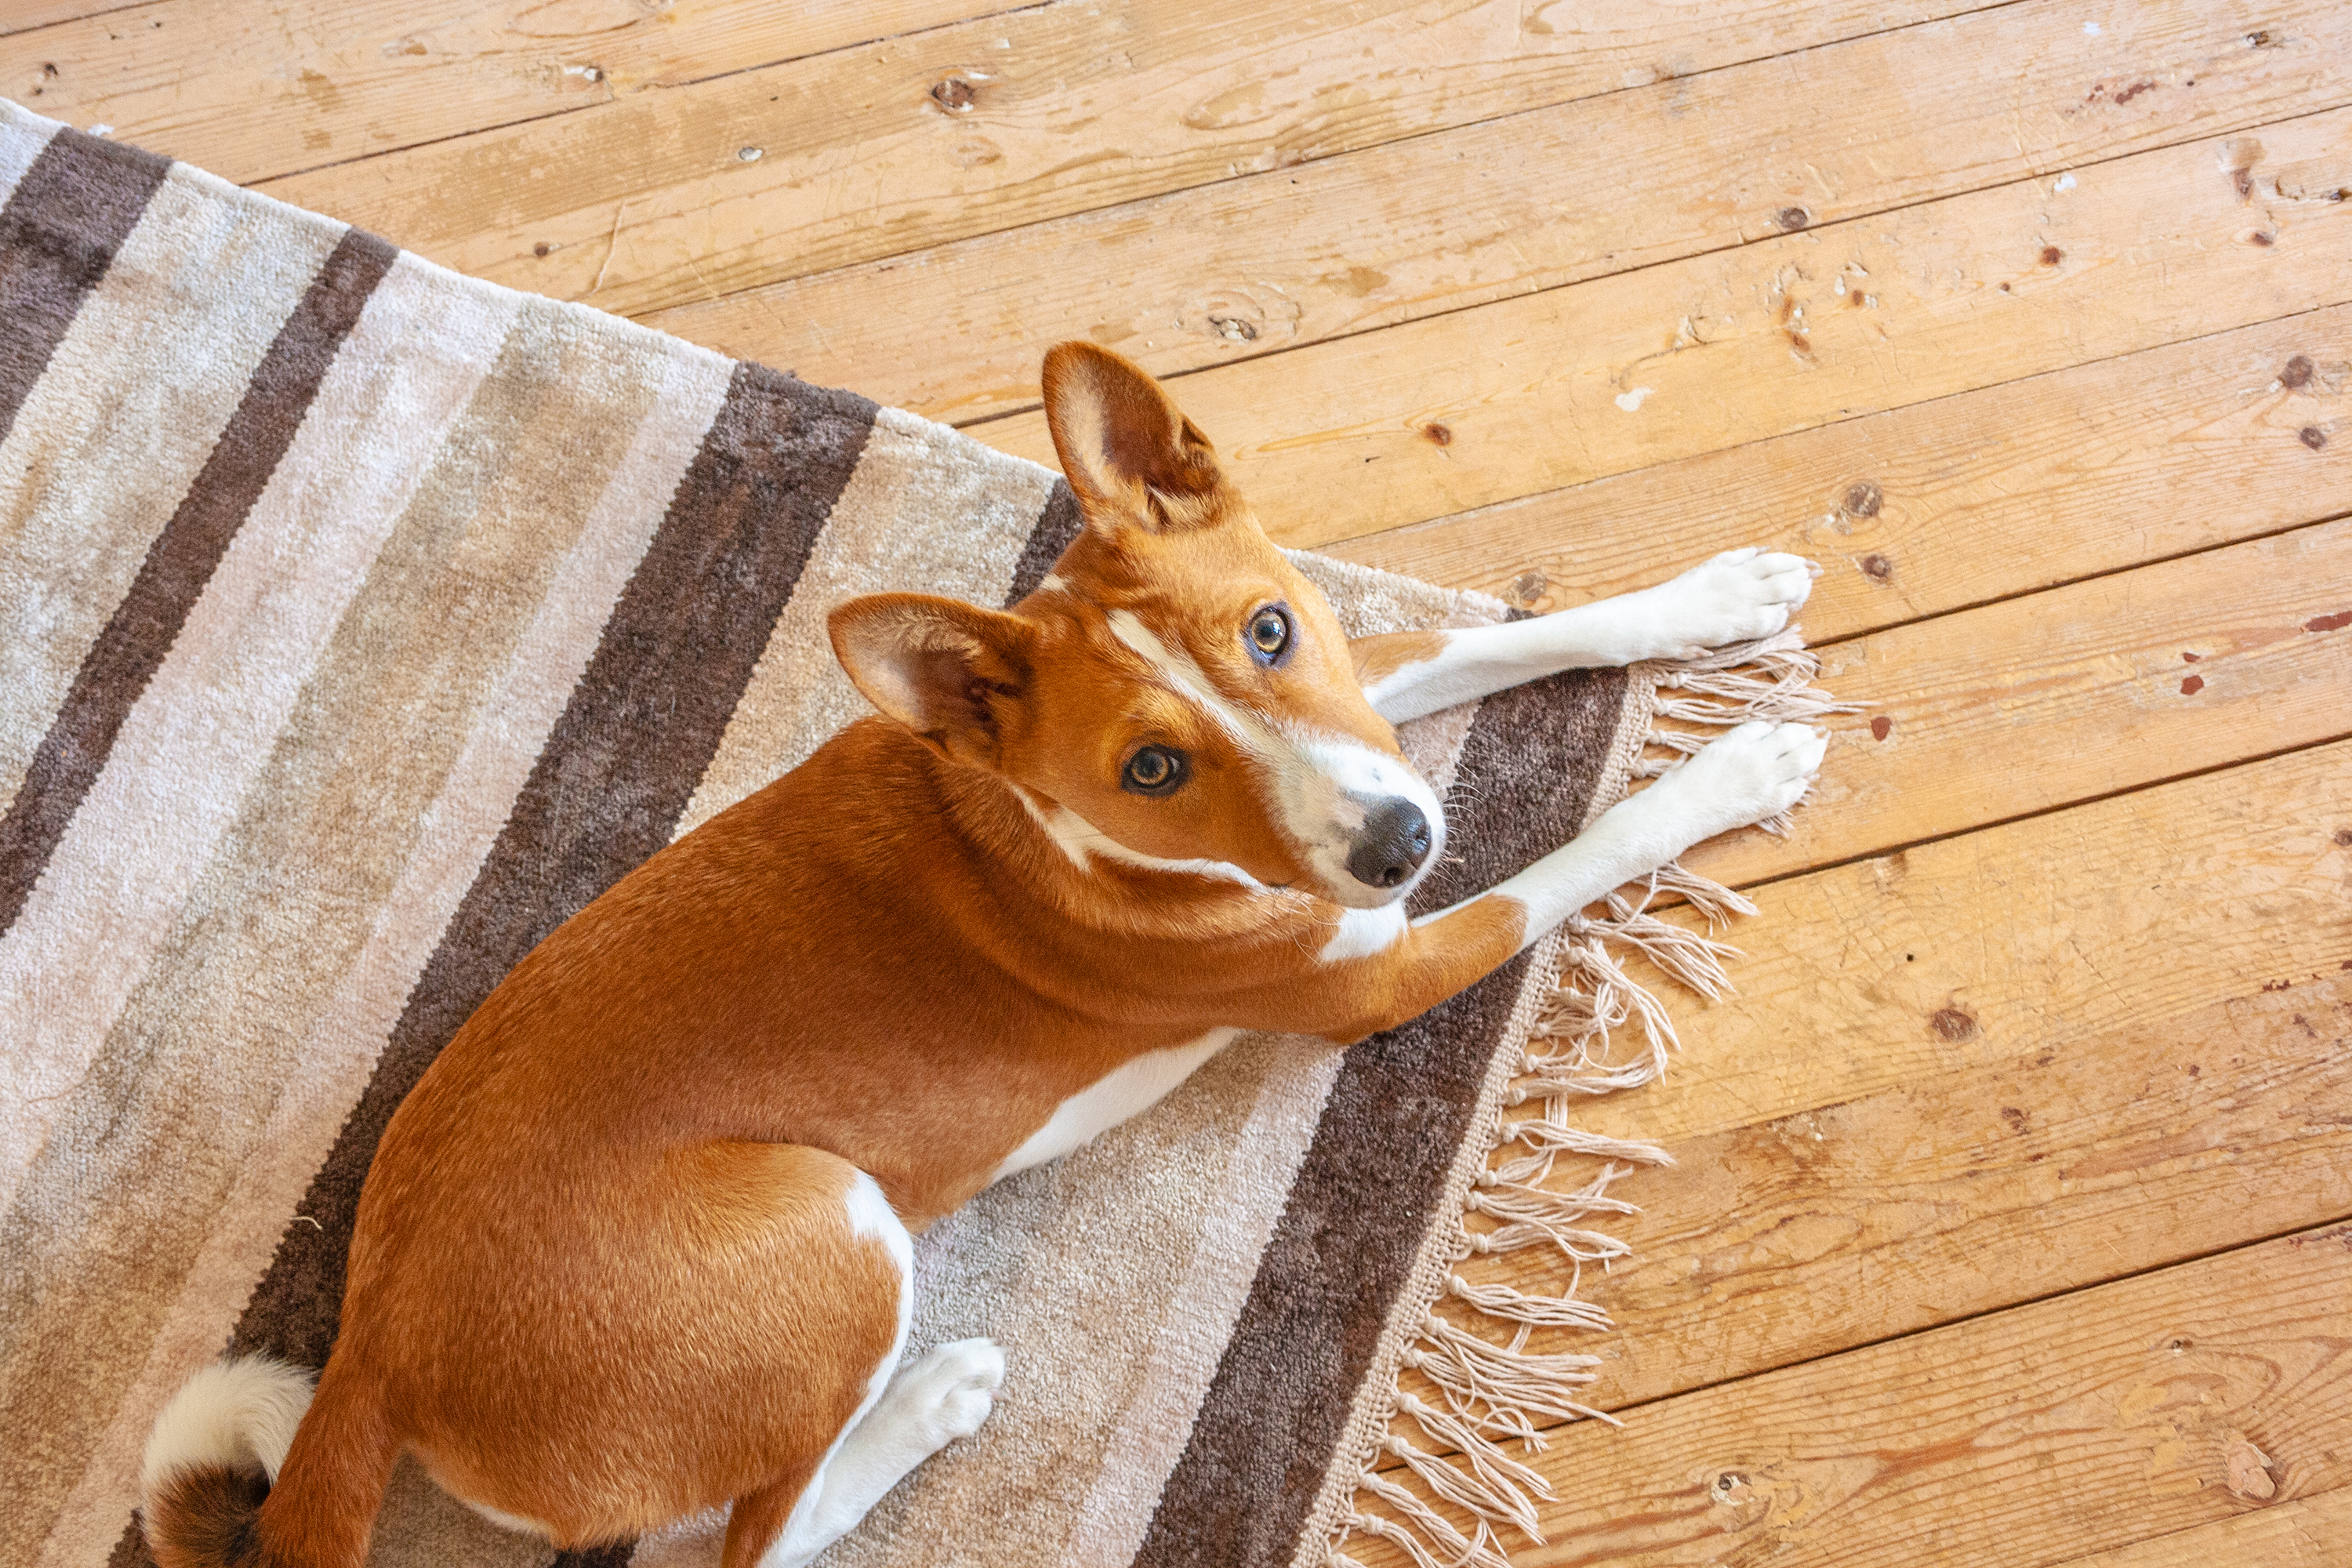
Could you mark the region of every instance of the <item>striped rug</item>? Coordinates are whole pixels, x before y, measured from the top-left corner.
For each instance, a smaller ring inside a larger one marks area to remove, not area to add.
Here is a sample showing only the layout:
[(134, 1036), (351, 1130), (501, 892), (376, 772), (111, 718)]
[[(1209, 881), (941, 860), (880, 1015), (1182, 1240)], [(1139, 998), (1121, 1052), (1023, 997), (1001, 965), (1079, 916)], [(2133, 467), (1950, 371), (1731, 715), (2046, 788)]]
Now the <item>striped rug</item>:
[[(914, 587), (1003, 605), (1034, 586), (1077, 526), (1056, 477), (919, 419), (566, 305), (462, 279), (360, 232), (0, 103), (0, 1561), (51, 1568), (145, 1562), (131, 1517), (139, 1450), (157, 1407), (194, 1369), (229, 1348), (320, 1364), (333, 1339), (355, 1198), (386, 1119), (461, 1022), (531, 945), (656, 848), (792, 766), (864, 707), (829, 657), (824, 615), (848, 595)], [(1343, 1054), (1300, 1040), (1247, 1039), (1147, 1118), (993, 1190), (920, 1242), (919, 1342), (990, 1333), (1009, 1351), (1008, 1395), (982, 1433), (929, 1462), (827, 1563), (1319, 1563), (1335, 1539), (1389, 1534), (1496, 1562), (1480, 1520), (1533, 1522), (1509, 1424), (1568, 1415), (1591, 1363), (1567, 1340), (1605, 1321), (1589, 1305), (1467, 1286), (1454, 1265), (1475, 1250), (1606, 1245), (1576, 1223), (1608, 1198), (1541, 1183), (1559, 1157), (1646, 1157), (1574, 1134), (1563, 1097), (1654, 1071), (1659, 1018), (1611, 962), (1602, 937), (1633, 940), (1704, 982), (1713, 952), (1622, 903), (1411, 1026)], [(1806, 709), (1804, 657), (1783, 638), (1751, 668), (1566, 677), (1412, 725), (1412, 754), (1451, 795), (1462, 859), (1423, 895), (1447, 901), (1549, 850), (1642, 771), (1658, 682), (1671, 676), (1715, 693), (1680, 710), (1703, 723)], [(452, 1505), (410, 1468), (394, 1482), (374, 1551), (382, 1564), (541, 1564), (557, 1554)], [(1303, 556), (1355, 632), (1494, 621), (1495, 602)], [(709, 1563), (717, 1539), (706, 1519), (570, 1562)], [(1505, 1101), (1548, 1105), (1494, 1152)], [(1500, 1366), (1524, 1392), (1503, 1405), (1478, 1396)], [(1610, 1026), (1640, 1042), (1612, 1066)]]

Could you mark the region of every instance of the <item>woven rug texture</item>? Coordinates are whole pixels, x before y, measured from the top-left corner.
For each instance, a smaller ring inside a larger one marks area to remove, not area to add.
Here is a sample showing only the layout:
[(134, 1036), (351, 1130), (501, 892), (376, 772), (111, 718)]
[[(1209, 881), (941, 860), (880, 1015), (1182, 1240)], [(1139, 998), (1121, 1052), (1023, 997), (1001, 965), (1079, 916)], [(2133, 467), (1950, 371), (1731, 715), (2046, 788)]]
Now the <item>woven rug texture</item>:
[[(791, 768), (866, 708), (831, 658), (824, 617), (846, 596), (904, 588), (1009, 605), (1035, 585), (1078, 525), (1055, 474), (920, 419), (570, 306), (461, 278), (364, 234), (0, 103), (0, 1561), (51, 1568), (146, 1562), (132, 1519), (140, 1453), (154, 1413), (191, 1372), (228, 1350), (320, 1364), (332, 1342), (357, 1193), (389, 1114), (465, 1018), (535, 942), (661, 846)], [(1511, 1471), (1510, 1415), (1570, 1415), (1591, 1363), (1569, 1339), (1606, 1321), (1567, 1288), (1582, 1218), (1635, 1149), (1577, 1139), (1561, 1096), (1653, 1073), (1664, 1025), (1607, 953), (1630, 940), (1704, 985), (1719, 950), (1642, 914), (1638, 897), (1546, 942), (1423, 1019), (1344, 1052), (1297, 1038), (1244, 1037), (1149, 1115), (995, 1188), (919, 1239), (914, 1344), (989, 1334), (1008, 1352), (1007, 1395), (982, 1432), (928, 1462), (823, 1561), (850, 1564), (1314, 1564), (1369, 1532), (1488, 1563), (1541, 1485)], [(1460, 854), (1416, 898), (1441, 906), (1524, 868), (1658, 765), (1659, 683), (1696, 684), (1700, 726), (1819, 710), (1788, 637), (1698, 669), (1580, 672), (1413, 723), (1407, 751), (1447, 796)], [(376, 1530), (377, 1564), (540, 1564), (558, 1554), (476, 1518), (404, 1465)], [(1494, 622), (1498, 602), (1302, 555), (1352, 633)], [(1561, 1295), (1502, 1300), (1456, 1279), (1461, 1258), (1523, 1245), (1562, 1247)], [(1445, 1447), (1497, 1458), (1464, 1484), (1462, 1533), (1372, 1468), (1399, 1446), (1425, 1478)], [(570, 1562), (714, 1563), (715, 1519)], [(1424, 1444), (1387, 1443), (1407, 1352), (1448, 1393), (1417, 1416)], [(1616, 1159), (1578, 1194), (1542, 1180), (1564, 1156)], [(1496, 1151), (1501, 1107), (1535, 1097), (1553, 1112)], [(1481, 1402), (1500, 1365), (1528, 1393)]]

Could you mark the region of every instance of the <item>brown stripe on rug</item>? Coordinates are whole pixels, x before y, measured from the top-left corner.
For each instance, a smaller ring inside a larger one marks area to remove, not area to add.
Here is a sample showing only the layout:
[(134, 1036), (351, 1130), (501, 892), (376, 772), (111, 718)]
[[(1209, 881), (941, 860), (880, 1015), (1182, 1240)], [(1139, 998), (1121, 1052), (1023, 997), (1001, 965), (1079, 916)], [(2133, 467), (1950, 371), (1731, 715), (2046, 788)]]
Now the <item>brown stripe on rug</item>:
[(1034, 591), (1081, 530), (1083, 522), (1075, 496), (1066, 480), (1056, 476), (1047, 505), (1014, 566), (1013, 581), (1004, 602), (1009, 608)]
[(169, 168), (167, 159), (68, 129), (51, 136), (0, 210), (0, 437), (6, 436), (25, 398), (90, 291), (97, 286)]
[[(1431, 1226), (1457, 1218), (1438, 1211), (1448, 1171), (1469, 1131), (1479, 1092), (1526, 981), (1527, 954), (1414, 1021), (1351, 1047), (1181, 1458), (1166, 1484), (1137, 1562), (1140, 1568), (1179, 1568), (1212, 1562), (1237, 1568), (1288, 1568), (1401, 1289)], [(1574, 671), (1486, 698), (1471, 727), (1449, 795), (1449, 860), (1414, 895), (1415, 914), (1444, 908), (1517, 871), (1574, 837), (1601, 784), (1623, 704), (1625, 671)]]
[(232, 418), (184, 500), (148, 552), (130, 591), (89, 653), (0, 824), (0, 933), (11, 927), (57, 840), (102, 765), (125, 716), (153, 674), (229, 542), (278, 464), (337, 351), (398, 252), (383, 241), (353, 230), (340, 243), (268, 350)]

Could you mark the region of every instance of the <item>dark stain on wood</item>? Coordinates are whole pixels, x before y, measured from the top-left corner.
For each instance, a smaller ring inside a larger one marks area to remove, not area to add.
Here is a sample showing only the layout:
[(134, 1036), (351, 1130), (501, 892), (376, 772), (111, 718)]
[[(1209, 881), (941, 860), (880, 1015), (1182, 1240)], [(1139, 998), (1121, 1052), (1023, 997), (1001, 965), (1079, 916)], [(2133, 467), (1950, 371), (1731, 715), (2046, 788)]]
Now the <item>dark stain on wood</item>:
[(1454, 437), (1450, 427), (1440, 422), (1433, 422), (1423, 426), (1422, 434), (1433, 444), (1440, 447), (1449, 447)]
[(976, 101), (977, 90), (971, 83), (959, 77), (949, 77), (937, 83), (929, 89), (929, 96), (946, 111), (956, 113), (968, 111)]
[(2321, 633), (2337, 630), (2352, 625), (2352, 609), (2315, 617), (2303, 625), (2305, 632)]
[(2042, 265), (2047, 267), (2056, 267), (2063, 261), (2063, 251), (2055, 246), (2047, 246), (2041, 251), (2039, 258)]
[(2328, 442), (2327, 435), (2315, 426), (2303, 427), (2298, 433), (2298, 437), (2308, 448), (2316, 451), (2325, 447)]
[(1774, 222), (1783, 232), (1795, 232), (1806, 228), (1811, 221), (1810, 213), (1802, 206), (1790, 205), (1779, 210), (1774, 216)]
[(1962, 1043), (1976, 1038), (1979, 1032), (1977, 1022), (1971, 1016), (1955, 1006), (1938, 1009), (1928, 1020), (1934, 1034), (1948, 1043)]
[(2292, 357), (2281, 370), (2278, 379), (2282, 387), (2292, 390), (2300, 388), (2309, 384), (2315, 373), (2314, 362), (2307, 355), (2298, 354)]
[(1883, 493), (1876, 482), (1863, 480), (1849, 486), (1841, 500), (1841, 507), (1850, 517), (1865, 518), (1877, 516), (1883, 507)]
[(2194, 696), (2204, 688), (2205, 683), (2201, 676), (2191, 674), (2182, 680), (2179, 689), (2183, 695)]
[(1892, 725), (1891, 718), (1880, 714), (1871, 720), (1869, 728), (1874, 739), (1882, 742), (1887, 739), (1891, 732)]
[(1885, 554), (1874, 552), (1864, 556), (1859, 563), (1861, 571), (1874, 582), (1885, 583), (1891, 579), (1893, 570), (1891, 561)]

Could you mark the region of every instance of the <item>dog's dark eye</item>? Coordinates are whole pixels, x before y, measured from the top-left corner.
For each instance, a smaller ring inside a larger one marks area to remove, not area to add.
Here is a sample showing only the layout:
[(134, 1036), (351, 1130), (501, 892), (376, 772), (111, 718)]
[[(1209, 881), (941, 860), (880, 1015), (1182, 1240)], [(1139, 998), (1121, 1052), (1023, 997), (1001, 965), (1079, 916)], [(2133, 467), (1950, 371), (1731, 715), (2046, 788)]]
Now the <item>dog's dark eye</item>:
[(1146, 746), (1135, 753), (1127, 763), (1122, 779), (1123, 787), (1132, 792), (1155, 796), (1171, 793), (1185, 782), (1190, 769), (1183, 752), (1158, 746)]
[(1263, 662), (1270, 665), (1279, 660), (1290, 645), (1294, 629), (1289, 614), (1282, 605), (1268, 605), (1255, 612), (1247, 628), (1247, 639), (1255, 655)]

